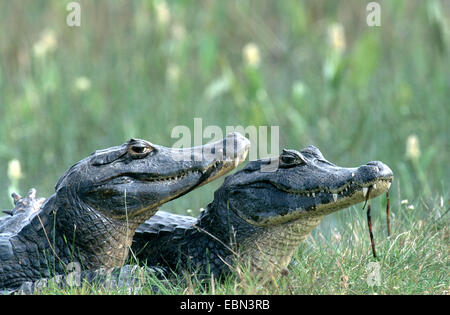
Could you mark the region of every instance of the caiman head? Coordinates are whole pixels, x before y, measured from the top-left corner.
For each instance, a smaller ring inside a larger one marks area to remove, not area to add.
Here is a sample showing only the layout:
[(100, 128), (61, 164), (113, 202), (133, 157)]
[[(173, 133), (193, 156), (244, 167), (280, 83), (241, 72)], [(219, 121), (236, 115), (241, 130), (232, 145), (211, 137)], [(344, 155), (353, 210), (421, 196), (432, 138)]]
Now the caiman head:
[[(220, 200), (221, 205), (212, 206), (210, 215), (216, 219), (210, 221), (231, 221), (233, 236), (238, 246), (258, 269), (272, 270), (262, 266), (268, 263), (284, 268), (289, 262), (294, 249), (320, 222), (323, 216), (358, 203), (365, 201), (367, 197), (373, 198), (388, 190), (393, 179), (393, 174), (389, 167), (377, 160), (355, 168), (346, 168), (337, 166), (326, 160), (320, 151), (314, 146), (308, 146), (300, 151), (284, 149), (278, 159), (278, 167), (272, 172), (263, 172), (270, 160), (253, 161), (240, 171), (226, 178), (221, 188), (216, 192), (215, 201)], [(203, 222), (208, 217), (205, 213)]]
[(308, 146), (299, 152), (294, 150), (283, 150), (278, 162), (278, 169), (273, 172), (262, 172), (262, 167), (269, 162), (265, 160), (251, 162), (243, 169), (234, 175), (227, 178), (224, 185), (228, 194), (229, 206), (243, 219), (249, 223), (258, 226), (267, 226), (294, 221), (302, 216), (311, 217), (320, 217), (355, 204), (365, 201), (370, 188), (370, 198), (376, 197), (388, 189), (393, 179), (393, 174), (389, 167), (379, 161), (373, 161), (356, 168), (345, 168), (337, 166), (326, 160), (320, 151), (315, 146)]
[(221, 140), (201, 146), (191, 148), (175, 149), (153, 144), (145, 140), (131, 139), (123, 145), (97, 151), (73, 166), (60, 178), (55, 188), (57, 196), (75, 199), (111, 219), (132, 221), (135, 217), (149, 217), (164, 203), (179, 197), (196, 188), (209, 182), (233, 169), (245, 159), (250, 143), (247, 139), (238, 133), (234, 133)]
[[(221, 140), (192, 148), (175, 149), (154, 144), (144, 140), (132, 139), (122, 145), (95, 152), (70, 168), (59, 180), (56, 186), (55, 204), (58, 211), (57, 224), (70, 238), (74, 238), (78, 248), (94, 242), (93, 248), (84, 248), (84, 251), (98, 252), (94, 256), (103, 251), (115, 261), (114, 263), (103, 261), (99, 265), (117, 265), (124, 251), (117, 253), (117, 248), (128, 247), (136, 227), (154, 214), (161, 205), (182, 195), (230, 171), (245, 159), (250, 143), (247, 139), (238, 133), (234, 133)], [(111, 240), (104, 240), (106, 234)]]

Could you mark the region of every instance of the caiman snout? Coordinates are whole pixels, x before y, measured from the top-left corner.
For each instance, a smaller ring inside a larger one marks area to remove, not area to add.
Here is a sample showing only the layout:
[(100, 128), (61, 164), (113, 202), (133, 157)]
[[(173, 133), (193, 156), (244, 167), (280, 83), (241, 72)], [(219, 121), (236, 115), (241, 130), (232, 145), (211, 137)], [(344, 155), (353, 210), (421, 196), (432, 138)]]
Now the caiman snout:
[(245, 160), (250, 146), (250, 141), (238, 132), (234, 132), (227, 135), (224, 139), (209, 143), (201, 147), (201, 154), (204, 162), (207, 163), (212, 160), (216, 161), (214, 166), (211, 170), (208, 177), (200, 186), (210, 182), (235, 168)]
[(236, 166), (246, 158), (247, 153), (250, 146), (250, 141), (239, 133), (235, 132), (229, 134), (223, 139), (208, 143), (200, 147), (196, 147), (192, 148), (192, 154), (191, 158), (197, 160), (210, 161), (214, 159), (220, 161), (236, 162)]
[(363, 182), (370, 182), (379, 179), (392, 180), (393, 176), (392, 170), (385, 164), (380, 161), (370, 161), (366, 165), (360, 166), (357, 170), (357, 178)]
[(390, 186), (393, 179), (393, 173), (391, 169), (385, 164), (379, 161), (370, 161), (366, 165), (360, 166), (357, 170), (355, 178), (356, 182), (362, 186), (362, 190), (363, 198), (366, 198), (370, 187), (370, 197), (374, 197), (388, 190)]
[(234, 132), (227, 135), (224, 141), (224, 158), (227, 160), (231, 160), (235, 161), (236, 166), (246, 158), (250, 145), (250, 141), (238, 132)]

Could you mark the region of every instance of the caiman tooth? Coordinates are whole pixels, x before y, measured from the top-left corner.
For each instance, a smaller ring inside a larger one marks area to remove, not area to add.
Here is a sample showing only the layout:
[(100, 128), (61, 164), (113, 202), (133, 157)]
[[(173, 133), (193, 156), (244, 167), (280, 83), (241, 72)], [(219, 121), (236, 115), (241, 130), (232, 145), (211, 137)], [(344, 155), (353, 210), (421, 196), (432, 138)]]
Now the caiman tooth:
[(376, 184), (373, 184), (373, 189), (376, 189)]
[(239, 157), (237, 157), (234, 161), (234, 166), (237, 167), (238, 166), (240, 161)]
[(338, 194), (334, 193), (331, 195), (333, 195), (333, 199), (336, 203), (338, 196)]
[(387, 187), (387, 189), (389, 189), (391, 185), (391, 182), (388, 182)]
[(312, 196), (313, 197), (315, 197), (315, 193), (313, 191)]
[(363, 189), (362, 189), (364, 197), (366, 197), (368, 191), (368, 187), (363, 187)]

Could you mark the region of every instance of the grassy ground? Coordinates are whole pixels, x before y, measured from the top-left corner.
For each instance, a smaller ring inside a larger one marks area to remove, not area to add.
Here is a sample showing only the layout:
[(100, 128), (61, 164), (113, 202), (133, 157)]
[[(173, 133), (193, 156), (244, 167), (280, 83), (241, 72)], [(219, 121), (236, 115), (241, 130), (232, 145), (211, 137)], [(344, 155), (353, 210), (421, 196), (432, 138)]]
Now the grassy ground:
[[(172, 129), (181, 124), (192, 128), (194, 117), (202, 117), (204, 126), (216, 125), (225, 131), (225, 126), (280, 126), (280, 148), (301, 148), (311, 143), (319, 147), (327, 159), (341, 166), (357, 166), (372, 160), (381, 160), (392, 168), (396, 177), (391, 189), (394, 234), (387, 239), (382, 228), (382, 208), (378, 207), (375, 233), (382, 271), (382, 286), (368, 288), (366, 266), (371, 260), (364, 214), (360, 210), (352, 209), (329, 217), (300, 248), (291, 273), (272, 286), (235, 282), (215, 288), (215, 292), (276, 293), (448, 293), (448, 215), (435, 223), (435, 216), (449, 208), (448, 193), (449, 163), (450, 37), (449, 6), (447, 1), (381, 1), (381, 27), (369, 27), (366, 22), (366, 2), (357, 0), (345, 1), (203, 1), (199, 2), (150, 0), (122, 1), (78, 1), (82, 7), (81, 28), (67, 27), (65, 2), (57, 0), (0, 0), (0, 29), (5, 30), (0, 39), (0, 209), (11, 208), (10, 192), (14, 190), (24, 194), (31, 187), (36, 187), (40, 196), (50, 196), (58, 177), (71, 165), (97, 149), (118, 145), (131, 137), (143, 138), (170, 147), (177, 139), (170, 138)], [(162, 207), (167, 211), (194, 215), (212, 199), (213, 191), (221, 184), (220, 179)], [(171, 288), (169, 292), (203, 292), (194, 285)]]
[[(234, 274), (223, 281), (212, 280), (199, 282), (194, 274), (188, 274), (166, 281), (158, 280), (153, 274), (145, 274), (142, 279), (135, 294), (302, 294), (450, 294), (448, 249), (449, 237), (447, 209), (440, 204), (440, 199), (428, 204), (424, 202), (414, 205), (403, 203), (391, 220), (391, 237), (386, 237), (385, 202), (384, 198), (380, 197), (371, 202), (373, 207), (374, 231), (377, 254), (377, 259), (373, 258), (370, 246), (365, 212), (360, 206), (347, 209), (328, 217), (297, 250), (286, 274), (261, 279), (252, 274), (242, 265), (236, 267)], [(94, 285), (84, 284), (81, 288), (65, 287), (61, 289), (54, 286), (43, 289), (42, 294), (128, 294), (132, 292), (128, 287), (107, 289)], [(421, 211), (412, 210), (411, 206), (425, 209)]]

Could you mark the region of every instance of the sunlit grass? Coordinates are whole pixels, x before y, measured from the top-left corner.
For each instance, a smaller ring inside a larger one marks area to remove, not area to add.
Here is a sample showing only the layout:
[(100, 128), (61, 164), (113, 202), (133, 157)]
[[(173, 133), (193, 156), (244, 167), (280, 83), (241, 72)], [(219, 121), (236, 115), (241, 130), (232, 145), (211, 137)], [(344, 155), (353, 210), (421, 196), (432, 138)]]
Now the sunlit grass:
[[(127, 287), (108, 289), (100, 285), (84, 283), (81, 287), (46, 287), (39, 294), (268, 294), (428, 294), (449, 294), (450, 286), (449, 276), (448, 243), (449, 232), (448, 225), (449, 218), (444, 209), (436, 201), (422, 207), (419, 202), (416, 210), (409, 210), (405, 207), (393, 209), (392, 228), (392, 235), (387, 237), (383, 209), (374, 207), (374, 231), (378, 258), (374, 259), (371, 252), (365, 212), (358, 207), (353, 207), (328, 217), (298, 248), (286, 273), (270, 275), (269, 271), (259, 274), (251, 273), (245, 264), (238, 264), (232, 275), (220, 280), (215, 279), (199, 280), (195, 273), (188, 273), (162, 281), (153, 274), (147, 273), (139, 283), (131, 289)], [(380, 279), (379, 283), (371, 281), (374, 268), (369, 265), (375, 261), (379, 264)], [(401, 219), (407, 215), (408, 220)]]

